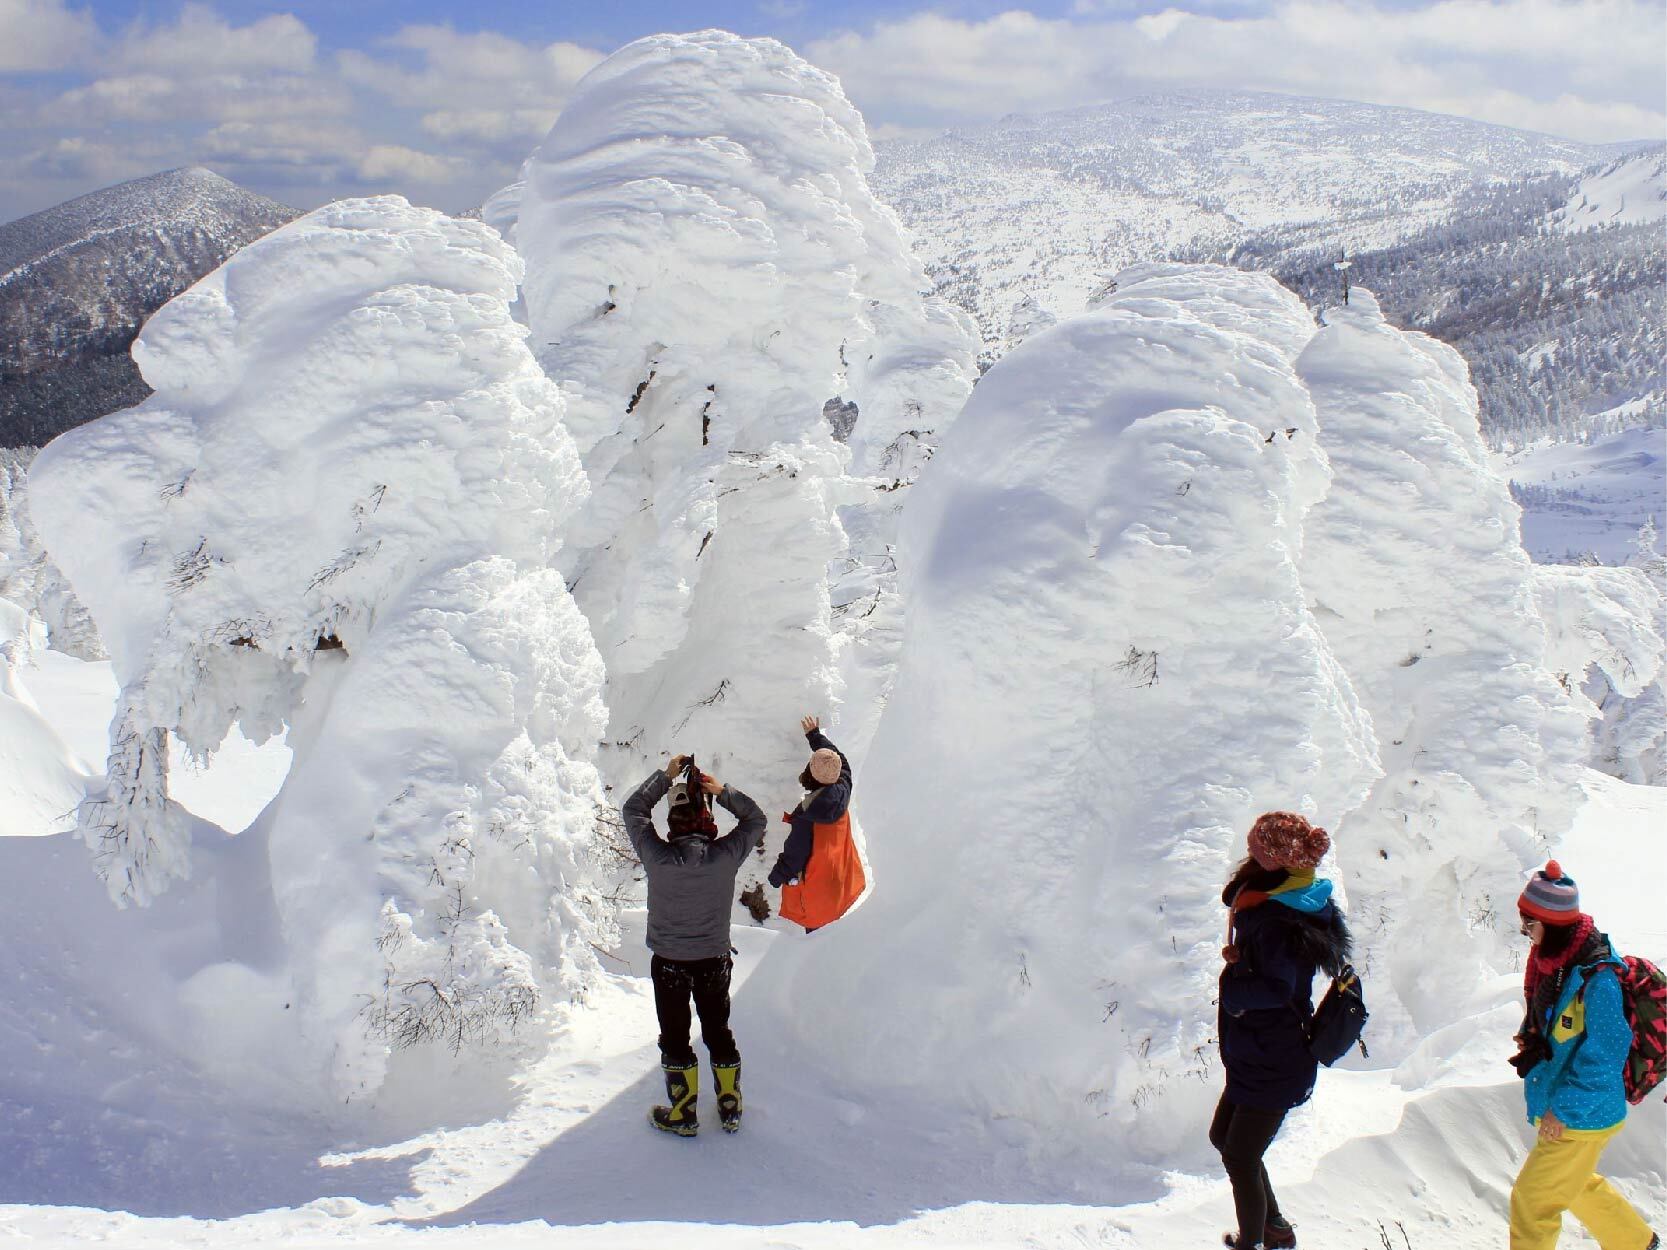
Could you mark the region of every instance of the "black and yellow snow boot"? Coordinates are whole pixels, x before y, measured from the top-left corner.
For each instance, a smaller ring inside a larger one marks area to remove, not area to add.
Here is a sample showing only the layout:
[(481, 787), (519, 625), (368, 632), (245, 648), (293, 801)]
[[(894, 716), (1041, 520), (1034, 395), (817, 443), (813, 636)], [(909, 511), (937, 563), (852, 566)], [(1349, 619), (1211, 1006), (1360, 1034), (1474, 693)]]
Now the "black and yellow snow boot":
[(732, 1064), (713, 1064), (712, 1068), (716, 1089), (721, 1128), (726, 1132), (734, 1133), (740, 1130), (743, 1107), (742, 1096), (739, 1080), (741, 1064), (738, 1060)]
[(662, 1063), (670, 1106), (656, 1106), (651, 1109), (649, 1118), (654, 1127), (664, 1131), (687, 1137), (695, 1136), (698, 1130), (697, 1105), (699, 1063), (685, 1067)]

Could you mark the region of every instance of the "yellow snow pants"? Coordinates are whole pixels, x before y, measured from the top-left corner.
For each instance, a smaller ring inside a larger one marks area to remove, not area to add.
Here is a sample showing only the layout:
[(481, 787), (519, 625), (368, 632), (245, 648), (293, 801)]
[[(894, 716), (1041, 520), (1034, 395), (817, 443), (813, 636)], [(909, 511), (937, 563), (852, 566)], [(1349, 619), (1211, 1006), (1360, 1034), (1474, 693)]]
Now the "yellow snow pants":
[(1639, 1213), (1595, 1170), (1600, 1154), (1623, 1125), (1594, 1131), (1567, 1130), (1560, 1140), (1539, 1139), (1531, 1151), (1513, 1187), (1510, 1202), (1510, 1250), (1555, 1250), (1561, 1230), (1563, 1211), (1570, 1211), (1596, 1239), (1603, 1250), (1646, 1250), (1653, 1234)]

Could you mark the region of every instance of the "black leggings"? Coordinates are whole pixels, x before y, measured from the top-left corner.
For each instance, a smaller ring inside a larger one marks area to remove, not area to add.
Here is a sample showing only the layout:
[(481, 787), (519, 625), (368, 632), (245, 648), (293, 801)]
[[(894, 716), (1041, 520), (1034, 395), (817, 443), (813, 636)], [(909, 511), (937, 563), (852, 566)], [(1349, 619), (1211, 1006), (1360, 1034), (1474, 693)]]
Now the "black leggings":
[(696, 1066), (697, 1059), (690, 1043), (691, 1001), (700, 1020), (703, 1038), (713, 1063), (721, 1066), (740, 1062), (733, 1033), (729, 1030), (731, 959), (726, 957), (689, 961), (673, 961), (655, 955), (651, 962), (651, 975), (660, 1030), (659, 1045), (664, 1063), (678, 1067)]
[(1224, 1095), (1218, 1105), (1209, 1130), (1209, 1141), (1219, 1152), (1231, 1183), (1238, 1226), (1239, 1245), (1248, 1247), (1263, 1242), (1266, 1224), (1281, 1214), (1263, 1162), (1263, 1156), (1280, 1128), (1287, 1111), (1246, 1107), (1230, 1103)]

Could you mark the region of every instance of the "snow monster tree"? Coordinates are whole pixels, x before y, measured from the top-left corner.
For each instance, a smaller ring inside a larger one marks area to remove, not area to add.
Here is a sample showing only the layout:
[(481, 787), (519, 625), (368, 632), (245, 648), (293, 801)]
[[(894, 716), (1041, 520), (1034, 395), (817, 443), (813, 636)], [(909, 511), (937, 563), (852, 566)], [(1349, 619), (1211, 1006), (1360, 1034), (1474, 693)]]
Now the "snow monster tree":
[(897, 508), (934, 442), (971, 390), (973, 337), (965, 316), (920, 294), (928, 284), (892, 212), (875, 200), (865, 180), (874, 160), (860, 117), (834, 80), (777, 43), (711, 32), (641, 39), (589, 73), (524, 171), (525, 185), (495, 203), (518, 214), (513, 235), (527, 265), (524, 297), (536, 352), (549, 375), (568, 389), (568, 419), (595, 490), (561, 560), (608, 666), (609, 744), (603, 767), (614, 786), (633, 785), (669, 752), (689, 751), (772, 806), (794, 802), (806, 752), (795, 726), (800, 713), (816, 712), (858, 761), (895, 662), (899, 616), (892, 545)]
[(144, 904), (189, 870), (193, 820), (167, 794), (168, 738), (206, 756), (234, 724), (257, 743), (286, 728), (294, 762), (282, 789), (244, 838), (264, 842), (260, 871), (268, 873), (299, 1044), (309, 1046), (338, 1100), (376, 1089), (393, 1047), (433, 1040), (455, 1047), (504, 1038), (546, 995), (576, 995), (596, 972), (590, 943), (607, 923), (591, 896), (589, 859), (601, 790), (592, 759), (605, 719), (602, 666), (587, 625), (554, 567), (560, 526), (587, 495), (586, 477), (561, 422), (562, 398), (538, 368), (511, 313), (520, 261), (490, 228), (383, 198), (332, 203), (248, 247), (156, 314), (133, 349), (154, 397), (61, 437), (38, 456), (30, 496), (45, 544), (86, 600), (108, 644), (121, 690), (105, 786), (81, 805), (79, 821), (115, 900)]
[(864, 780), (871, 853), (880, 887), (831, 940), (806, 946), (799, 961), (767, 961), (747, 993), (770, 997), (792, 1037), (784, 1050), (830, 1081), (986, 1123), (1049, 1125), (1043, 1152), (1127, 1131), (1131, 1165), (1202, 1147), (1197, 1125), (1219, 1090), (1212, 1003), (1224, 931), (1219, 893), (1259, 812), (1290, 808), (1330, 826), (1360, 801), (1377, 772), (1371, 726), (1308, 608), (1299, 575), (1303, 519), (1331, 482), (1311, 403), (1294, 366), (1315, 325), (1298, 299), (1268, 278), (1220, 268), (1127, 270), (1103, 305), (1030, 338), (987, 373), (910, 497), (902, 525), (903, 585), (908, 617), (896, 688), (880, 722)]

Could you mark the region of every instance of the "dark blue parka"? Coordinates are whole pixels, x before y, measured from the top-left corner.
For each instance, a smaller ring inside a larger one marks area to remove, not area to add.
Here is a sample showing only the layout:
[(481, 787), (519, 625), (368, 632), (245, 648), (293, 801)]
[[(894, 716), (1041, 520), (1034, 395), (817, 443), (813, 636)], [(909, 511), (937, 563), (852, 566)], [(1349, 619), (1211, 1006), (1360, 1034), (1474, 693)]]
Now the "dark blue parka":
[(1227, 1078), (1226, 1098), (1235, 1105), (1272, 1110), (1290, 1109), (1308, 1100), (1313, 1090), (1318, 1065), (1307, 1046), (1305, 1027), (1313, 1012), (1312, 984), (1317, 971), (1335, 976), (1347, 960), (1350, 940), (1342, 915), (1330, 900), (1332, 883), (1322, 878), (1299, 890), (1274, 895), (1237, 913), (1233, 933), (1239, 961), (1225, 965), (1220, 979), (1218, 1025), (1221, 1054)]

